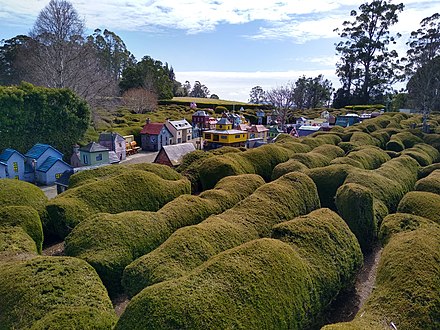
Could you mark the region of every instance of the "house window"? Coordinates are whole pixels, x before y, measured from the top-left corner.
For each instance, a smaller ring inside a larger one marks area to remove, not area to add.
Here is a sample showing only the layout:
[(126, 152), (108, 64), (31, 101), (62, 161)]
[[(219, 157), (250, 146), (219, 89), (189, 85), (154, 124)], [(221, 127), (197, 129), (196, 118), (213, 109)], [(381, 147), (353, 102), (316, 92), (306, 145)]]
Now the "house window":
[(83, 155), (83, 162), (84, 164), (88, 164), (88, 160), (87, 155)]
[(179, 137), (177, 140), (177, 143), (181, 143), (182, 141), (183, 140)]
[(14, 179), (19, 180), (19, 176), (17, 174), (14, 178)]
[(221, 136), (221, 139), (227, 139), (227, 136)]
[(236, 135), (235, 134), (235, 138), (240, 138), (240, 134)]
[(222, 127), (222, 125), (219, 125), (220, 130)]
[(207, 133), (205, 135), (205, 139), (211, 139), (211, 134)]
[(122, 148), (122, 143), (118, 143), (119, 147)]
[(98, 154), (96, 157), (96, 161), (102, 161), (102, 154)]
[(59, 179), (62, 175), (62, 173), (56, 173), (55, 176), (56, 179)]
[(213, 137), (213, 141), (219, 141), (219, 135), (214, 134)]
[(17, 162), (13, 162), (13, 168), (15, 173), (19, 172), (18, 171), (18, 163)]

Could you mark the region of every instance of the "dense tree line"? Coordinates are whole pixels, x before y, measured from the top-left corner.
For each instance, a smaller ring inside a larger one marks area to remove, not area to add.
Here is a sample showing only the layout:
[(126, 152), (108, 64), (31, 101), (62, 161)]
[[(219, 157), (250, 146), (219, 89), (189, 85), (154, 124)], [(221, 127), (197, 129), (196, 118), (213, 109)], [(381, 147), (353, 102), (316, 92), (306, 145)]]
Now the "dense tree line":
[(34, 86), (28, 83), (22, 83), (17, 86), (0, 86), (0, 150), (11, 147), (23, 153), (28, 151), (35, 143), (43, 142), (51, 145), (67, 155), (71, 154), (72, 147), (83, 135), (89, 126), (90, 118), (90, 109), (86, 102), (68, 89), (47, 88)]

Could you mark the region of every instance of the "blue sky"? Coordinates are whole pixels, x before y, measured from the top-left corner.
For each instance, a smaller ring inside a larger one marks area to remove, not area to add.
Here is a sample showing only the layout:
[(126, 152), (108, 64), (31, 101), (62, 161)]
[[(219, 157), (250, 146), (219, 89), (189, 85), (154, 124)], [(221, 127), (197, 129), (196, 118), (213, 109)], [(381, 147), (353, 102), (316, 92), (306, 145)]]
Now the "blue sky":
[[(265, 90), (292, 82), (302, 75), (313, 77), (322, 74), (333, 82), (335, 88), (340, 87), (335, 72), (336, 55), (333, 44), (339, 40), (334, 30), (341, 25), (343, 21), (350, 18), (349, 13), (366, 1), (346, 0), (158, 0), (70, 0), (79, 14), (84, 19), (90, 34), (95, 28), (108, 29), (121, 36), (130, 51), (139, 59), (147, 55), (172, 65), (176, 73), (176, 79), (182, 82), (199, 80), (222, 99), (247, 101), (252, 87), (259, 85)], [(19, 34), (27, 34), (32, 27), (40, 10), (48, 4), (50, 0), (0, 0), (0, 39), (7, 39)], [(399, 23), (391, 29), (403, 35), (396, 46), (400, 55), (404, 55), (409, 33), (419, 27), (420, 20), (440, 10), (440, 0), (404, 0), (405, 10), (399, 15)]]

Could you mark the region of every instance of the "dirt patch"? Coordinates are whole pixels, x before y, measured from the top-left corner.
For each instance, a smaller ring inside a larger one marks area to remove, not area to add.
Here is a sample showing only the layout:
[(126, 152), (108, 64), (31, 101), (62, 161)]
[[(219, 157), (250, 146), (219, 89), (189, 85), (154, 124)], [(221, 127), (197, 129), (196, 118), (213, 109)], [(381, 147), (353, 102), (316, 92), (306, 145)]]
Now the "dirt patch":
[(119, 318), (125, 310), (130, 300), (128, 296), (125, 294), (120, 294), (112, 299), (112, 303), (116, 314)]
[(64, 250), (64, 242), (65, 241), (50, 245), (44, 248), (42, 252), (42, 255), (47, 256), (63, 256), (65, 255)]
[(369, 255), (364, 255), (364, 264), (357, 276), (354, 288), (350, 291), (341, 293), (335, 301), (334, 301), (325, 317), (325, 324), (331, 324), (341, 322), (347, 322), (351, 321), (359, 310), (367, 300), (373, 289), (376, 278), (378, 262), (379, 262), (382, 251), (381, 245), (377, 244)]

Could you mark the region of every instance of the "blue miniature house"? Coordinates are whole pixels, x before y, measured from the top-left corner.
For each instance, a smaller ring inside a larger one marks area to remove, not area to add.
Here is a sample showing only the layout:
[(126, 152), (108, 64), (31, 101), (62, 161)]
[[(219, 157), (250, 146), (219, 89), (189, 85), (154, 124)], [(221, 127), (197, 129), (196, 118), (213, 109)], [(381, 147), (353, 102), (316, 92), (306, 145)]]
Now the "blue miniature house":
[(25, 154), (26, 161), (25, 166), (25, 176), (24, 180), (30, 182), (42, 184), (46, 184), (51, 181), (44, 180), (40, 182), (39, 180), (41, 176), (39, 171), (40, 167), (44, 170), (47, 165), (46, 160), (50, 157), (55, 158), (61, 160), (63, 156), (61, 152), (49, 145), (45, 144), (37, 143)]
[(35, 177), (36, 181), (40, 184), (46, 185), (50, 185), (54, 184), (56, 180), (60, 178), (65, 171), (72, 170), (72, 167), (61, 159), (51, 156), (50, 156), (35, 170)]
[(0, 178), (8, 178), (15, 179), (24, 180), (25, 176), (25, 157), (19, 152), (13, 149), (7, 148), (0, 155), (0, 163), (2, 163), (0, 171)]

